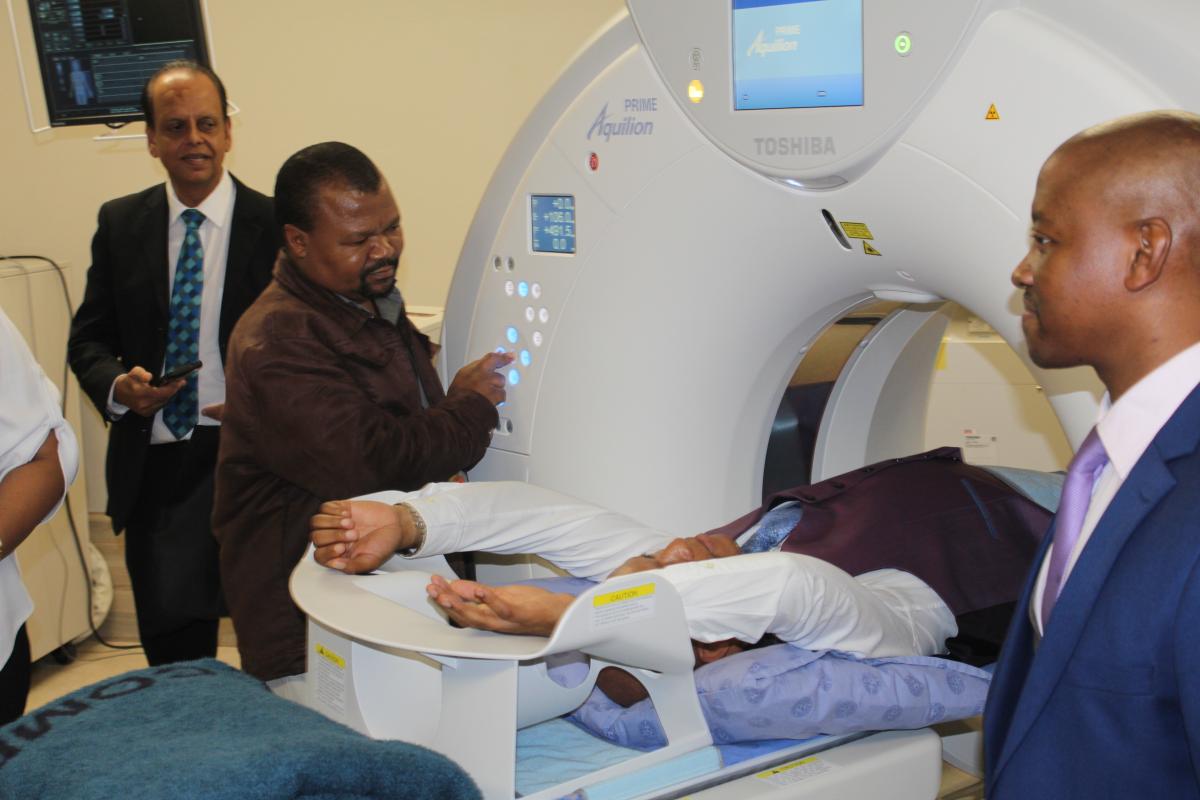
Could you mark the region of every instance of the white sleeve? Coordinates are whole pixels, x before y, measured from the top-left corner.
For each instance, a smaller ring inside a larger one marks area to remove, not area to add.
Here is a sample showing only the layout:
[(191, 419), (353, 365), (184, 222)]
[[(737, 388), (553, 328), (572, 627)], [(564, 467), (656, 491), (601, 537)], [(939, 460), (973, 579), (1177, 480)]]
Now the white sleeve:
[(792, 553), (770, 552), (675, 565), (659, 570), (680, 592), (692, 639), (709, 642), (732, 638), (753, 643), (769, 632), (784, 641), (812, 650), (838, 650), (864, 657), (930, 655), (944, 650), (944, 639), (957, 633), (954, 617), (935, 592), (913, 575), (897, 570), (880, 570), (856, 578), (823, 560)]
[[(0, 372), (4, 377), (0, 398), (0, 480), (12, 470), (30, 462), (52, 431), (58, 439), (58, 457), (67, 488), (74, 481), (79, 465), (79, 450), (75, 434), (61, 414), (59, 392), (30, 352), (21, 334), (6, 316), (0, 313)], [(61, 500), (44, 519), (49, 519), (61, 504)]]
[(115, 421), (120, 419), (129, 411), (129, 407), (122, 404), (115, 400), (115, 384), (119, 378), (114, 380), (110, 387), (106, 407), (110, 421)]
[(387, 502), (411, 503), (428, 526), (425, 544), (415, 557), (457, 552), (480, 551), (501, 554), (533, 553), (578, 577), (600, 580), (631, 557), (661, 550), (674, 537), (642, 525), (627, 517), (553, 491), (522, 482), (483, 482), (460, 484), (432, 484), (415, 493), (382, 493), (372, 497)]

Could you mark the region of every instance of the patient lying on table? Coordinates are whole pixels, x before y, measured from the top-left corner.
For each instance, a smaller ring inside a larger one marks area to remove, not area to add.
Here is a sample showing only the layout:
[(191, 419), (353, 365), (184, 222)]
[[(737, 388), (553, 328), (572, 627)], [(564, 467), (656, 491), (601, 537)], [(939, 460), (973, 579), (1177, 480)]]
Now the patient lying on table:
[[(397, 551), (414, 557), (475, 550), (497, 553), (536, 553), (575, 576), (595, 580), (639, 570), (659, 570), (679, 591), (700, 664), (758, 642), (767, 635), (808, 650), (835, 650), (865, 658), (943, 653), (946, 639), (957, 632), (955, 617), (1014, 599), (1048, 514), (991, 476), (976, 476), (974, 468), (936, 452), (865, 469), (857, 481), (848, 475), (769, 500), (762, 510), (716, 532), (679, 540), (622, 516), (547, 490), (521, 483), (435, 485), (386, 499), (402, 505), (360, 501), (327, 502), (312, 522), (317, 561), (333, 568), (355, 573), (372, 570)], [(435, 577), (428, 593), (459, 624), (500, 632), (548, 635), (573, 597), (530, 586), (489, 587), (469, 581), (447, 582)], [(826, 484), (845, 485), (859, 485), (852, 512), (837, 512), (837, 497), (830, 503)], [(866, 548), (908, 569), (876, 568), (851, 574), (837, 564), (875, 566)], [(861, 508), (882, 494), (887, 501), (874, 515)], [(945, 483), (934, 493), (919, 491), (932, 477)], [(1042, 512), (1014, 514), (1011, 506), (1018, 501)], [(887, 484), (904, 483), (904, 496), (891, 496)], [(840, 522), (835, 536), (827, 530), (831, 513)], [(628, 700), (611, 682), (601, 688)], [(822, 553), (821, 559), (796, 550)], [(996, 566), (1015, 561), (1011, 570)]]

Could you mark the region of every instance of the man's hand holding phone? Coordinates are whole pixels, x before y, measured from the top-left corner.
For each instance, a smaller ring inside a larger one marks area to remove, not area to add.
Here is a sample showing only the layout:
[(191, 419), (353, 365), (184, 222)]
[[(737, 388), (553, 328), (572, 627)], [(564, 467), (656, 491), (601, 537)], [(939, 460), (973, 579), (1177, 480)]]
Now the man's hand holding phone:
[(140, 366), (136, 366), (115, 380), (113, 399), (133, 412), (145, 417), (152, 417), (178, 391), (185, 385), (184, 377), (201, 367), (201, 362), (193, 362), (166, 372), (160, 380)]
[(151, 386), (157, 387), (166, 385), (174, 381), (181, 380), (199, 369), (204, 365), (201, 361), (195, 361), (189, 363), (178, 365), (167, 371), (160, 377), (152, 378), (150, 382)]

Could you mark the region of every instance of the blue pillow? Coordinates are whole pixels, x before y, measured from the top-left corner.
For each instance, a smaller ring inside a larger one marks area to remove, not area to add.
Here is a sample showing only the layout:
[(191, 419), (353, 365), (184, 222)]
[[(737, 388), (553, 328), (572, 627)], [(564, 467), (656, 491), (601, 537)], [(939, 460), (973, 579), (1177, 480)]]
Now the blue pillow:
[[(960, 663), (929, 657), (907, 657), (862, 659), (836, 651), (808, 651), (785, 643), (739, 653), (696, 669), (695, 678), (701, 706), (716, 744), (779, 739), (803, 739), (822, 734), (833, 735), (887, 729), (913, 729), (982, 713), (990, 680), (988, 672)], [(667, 743), (650, 700), (644, 700), (624, 709), (597, 689), (568, 719), (613, 743), (648, 751)]]

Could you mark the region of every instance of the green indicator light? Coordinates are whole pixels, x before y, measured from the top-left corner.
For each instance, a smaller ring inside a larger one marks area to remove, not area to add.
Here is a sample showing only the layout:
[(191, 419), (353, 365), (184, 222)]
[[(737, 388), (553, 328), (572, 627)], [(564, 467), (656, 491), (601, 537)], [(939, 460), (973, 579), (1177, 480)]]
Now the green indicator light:
[(894, 46), (897, 53), (902, 56), (907, 55), (910, 51), (912, 46), (912, 42), (908, 33), (899, 33), (894, 40)]

